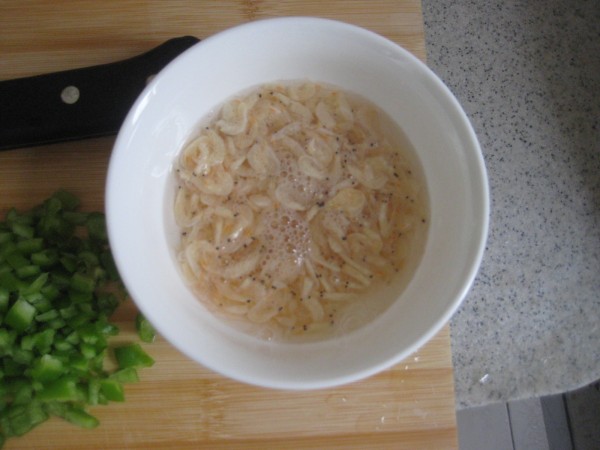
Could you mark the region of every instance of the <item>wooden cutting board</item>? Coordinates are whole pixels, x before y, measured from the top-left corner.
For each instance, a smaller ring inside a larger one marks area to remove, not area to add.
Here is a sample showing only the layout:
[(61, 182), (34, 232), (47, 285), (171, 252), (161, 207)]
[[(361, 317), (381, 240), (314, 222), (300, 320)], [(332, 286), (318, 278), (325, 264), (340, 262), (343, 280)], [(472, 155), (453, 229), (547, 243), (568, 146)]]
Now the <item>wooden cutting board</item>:
[[(110, 449), (122, 448), (281, 449), (444, 449), (457, 448), (455, 410), (449, 329), (445, 328), (415, 354), (391, 369), (365, 380), (338, 388), (308, 392), (280, 392), (244, 385), (224, 378), (189, 360), (161, 338), (144, 348), (156, 359), (156, 366), (142, 371), (142, 382), (126, 387), (127, 402), (97, 407), (91, 410), (102, 422), (96, 430), (81, 430), (54, 418), (22, 438), (9, 440), (5, 448)], [(3, 0), (0, 5), (0, 80), (111, 62), (139, 54), (170, 38), (188, 34), (203, 38), (233, 25), (261, 18), (290, 15), (320, 16), (345, 21), (370, 29), (399, 43), (421, 59), (425, 59), (423, 27), (420, 0), (336, 1), (119, 1), (45, 1)], [(37, 204), (58, 188), (65, 188), (80, 196), (86, 210), (102, 210), (107, 165), (114, 138), (110, 137), (39, 147), (0, 152), (0, 215), (10, 207), (27, 208)], [(122, 329), (117, 341), (135, 340), (132, 321), (136, 307), (129, 302), (117, 312), (115, 319)]]

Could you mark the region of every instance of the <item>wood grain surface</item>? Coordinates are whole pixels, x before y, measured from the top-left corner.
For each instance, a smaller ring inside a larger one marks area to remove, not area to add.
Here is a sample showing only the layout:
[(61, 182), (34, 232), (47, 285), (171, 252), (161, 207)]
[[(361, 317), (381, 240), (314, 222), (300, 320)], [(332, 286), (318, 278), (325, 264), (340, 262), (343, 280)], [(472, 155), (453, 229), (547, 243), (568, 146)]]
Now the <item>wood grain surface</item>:
[[(9, 440), (5, 448), (53, 449), (182, 448), (217, 449), (444, 449), (457, 448), (453, 378), (449, 332), (446, 326), (441, 332), (415, 354), (391, 369), (362, 381), (338, 388), (305, 392), (282, 392), (253, 387), (226, 379), (189, 360), (161, 338), (144, 348), (156, 359), (156, 365), (141, 372), (142, 381), (126, 387), (127, 402), (94, 408), (92, 412), (102, 421), (96, 430), (81, 430), (54, 418), (23, 437)], [(268, 17), (299, 15), (332, 18), (365, 27), (399, 43), (421, 59), (425, 59), (421, 6), (419, 0), (331, 1), (83, 1), (1, 0), (0, 5), (0, 80), (111, 62), (139, 54), (172, 37), (190, 34), (201, 39), (236, 24)], [(65, 188), (80, 196), (86, 210), (102, 210), (104, 206), (104, 186), (107, 168), (114, 137), (101, 138), (0, 152), (0, 216), (13, 206), (22, 209), (36, 205), (58, 188)], [(132, 322), (136, 309), (130, 301), (120, 309), (114, 318), (123, 330), (114, 343), (135, 340)]]

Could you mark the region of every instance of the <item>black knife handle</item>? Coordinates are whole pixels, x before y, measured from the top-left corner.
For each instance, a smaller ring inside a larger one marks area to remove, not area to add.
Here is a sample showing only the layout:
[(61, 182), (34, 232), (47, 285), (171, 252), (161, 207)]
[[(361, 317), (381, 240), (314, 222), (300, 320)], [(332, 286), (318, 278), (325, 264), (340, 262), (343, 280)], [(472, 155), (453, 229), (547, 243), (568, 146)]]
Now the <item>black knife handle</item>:
[(107, 64), (16, 79), (0, 81), (0, 150), (108, 135), (117, 133), (131, 106), (145, 87), (148, 80), (182, 52), (199, 41), (190, 35), (169, 40), (147, 52), (129, 59)]

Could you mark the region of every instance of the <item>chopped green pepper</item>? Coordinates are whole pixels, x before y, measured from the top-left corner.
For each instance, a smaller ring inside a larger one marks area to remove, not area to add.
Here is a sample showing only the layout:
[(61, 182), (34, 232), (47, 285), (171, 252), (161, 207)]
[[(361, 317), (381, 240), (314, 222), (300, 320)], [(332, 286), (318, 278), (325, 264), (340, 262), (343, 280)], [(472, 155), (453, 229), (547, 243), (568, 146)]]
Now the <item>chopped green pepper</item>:
[[(112, 371), (105, 370), (104, 364), (109, 346), (108, 338), (120, 332), (108, 319), (125, 295), (108, 243), (104, 214), (77, 211), (79, 199), (68, 191), (58, 191), (40, 205), (24, 213), (11, 209), (0, 226), (0, 448), (8, 437), (22, 435), (51, 416), (57, 416), (83, 428), (95, 428), (99, 421), (85, 410), (85, 406), (125, 401), (123, 383), (137, 382), (139, 378), (135, 367), (151, 366), (155, 362), (138, 346), (125, 346), (115, 351), (120, 368)], [(151, 340), (150, 324), (136, 323), (141, 337)]]

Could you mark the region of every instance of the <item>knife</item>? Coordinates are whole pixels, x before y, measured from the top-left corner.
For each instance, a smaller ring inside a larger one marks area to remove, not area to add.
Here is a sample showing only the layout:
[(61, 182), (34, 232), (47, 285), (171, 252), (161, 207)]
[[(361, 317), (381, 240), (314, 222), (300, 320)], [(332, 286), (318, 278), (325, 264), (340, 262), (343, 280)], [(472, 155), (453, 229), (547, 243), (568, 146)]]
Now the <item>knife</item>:
[(200, 40), (190, 35), (171, 39), (143, 54), (124, 60), (111, 63), (29, 77), (0, 81), (0, 150), (116, 134), (131, 107), (150, 79), (178, 55)]

